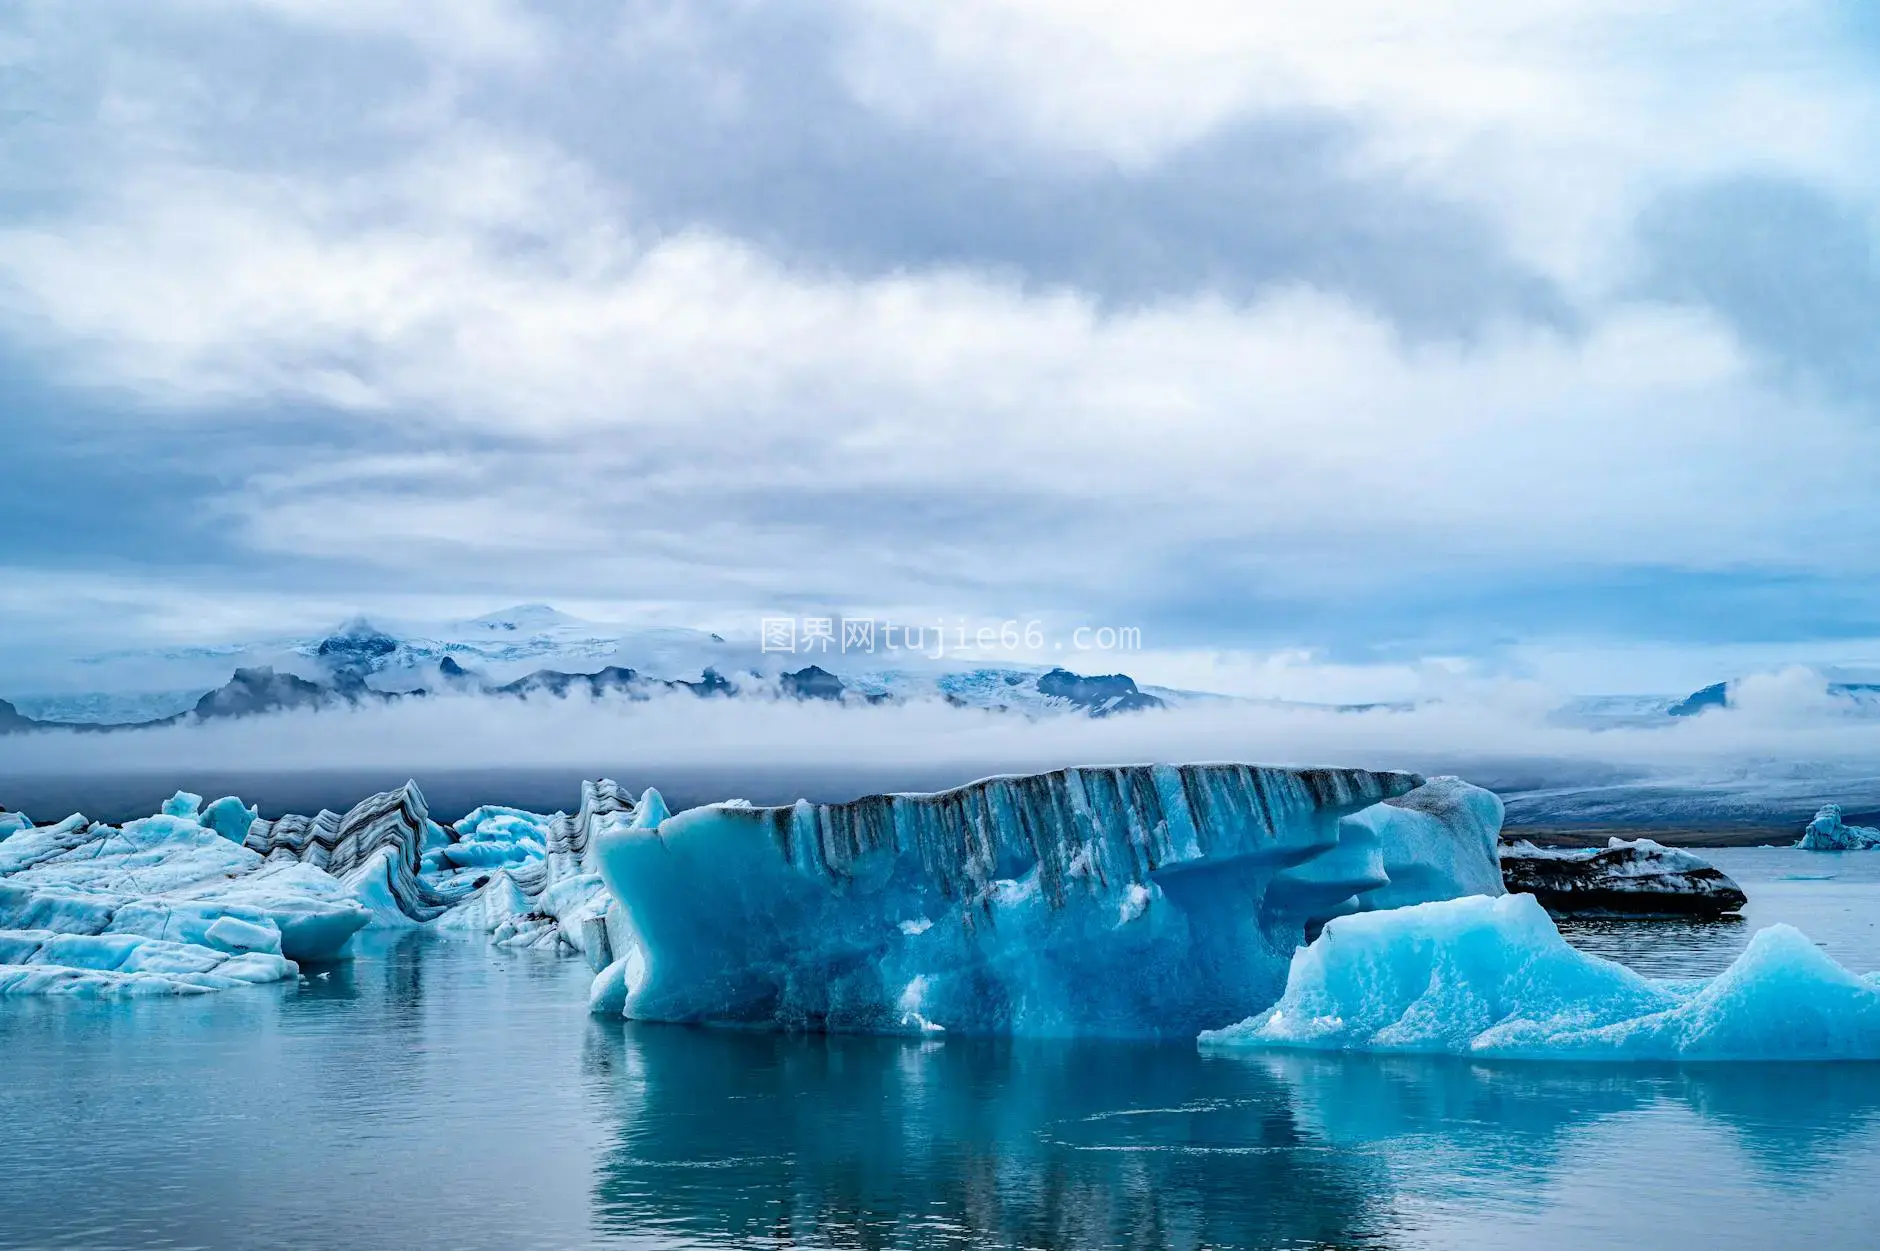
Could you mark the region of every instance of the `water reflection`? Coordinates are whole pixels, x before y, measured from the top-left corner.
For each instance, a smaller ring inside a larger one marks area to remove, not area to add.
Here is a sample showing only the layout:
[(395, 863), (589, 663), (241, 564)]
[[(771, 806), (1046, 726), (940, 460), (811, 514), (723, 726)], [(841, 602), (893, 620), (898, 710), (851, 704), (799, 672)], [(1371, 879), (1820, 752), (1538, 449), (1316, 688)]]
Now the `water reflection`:
[(1482, 1066), (1447, 1060), (1200, 1054), (1191, 1046), (939, 1043), (743, 1034), (596, 1021), (585, 1013), (586, 966), (442, 940), (403, 939), (296, 986), (254, 988), (185, 1000), (5, 1002), (0, 1012), (0, 1248), (400, 1246), (476, 1251), (599, 1246), (1465, 1247), (1864, 1246), (1880, 1223), (1880, 1066)]
[[(617, 1108), (621, 1128), (598, 1158), (593, 1203), (597, 1233), (712, 1245), (1139, 1247), (1380, 1247), (1451, 1239), (1457, 1222), (1479, 1229), (1545, 1217), (1560, 1182), (1585, 1172), (1571, 1157), (1591, 1129), (1627, 1119), (1675, 1127), (1663, 1170), (1693, 1169), (1712, 1180), (1734, 1174), (1739, 1207), (1785, 1192), (1811, 1170), (1825, 1179), (1851, 1165), (1880, 1183), (1873, 1133), (1880, 1116), (1880, 1066), (1485, 1066), (1442, 1060), (1281, 1055), (1207, 1056), (1168, 1046), (1040, 1045), (807, 1038), (595, 1024), (583, 1055), (595, 1097)], [(1860, 1198), (1845, 1213), (1817, 1212), (1822, 1227), (1871, 1219)], [(1713, 1131), (1732, 1136), (1743, 1150), (1719, 1164)], [(1614, 1204), (1624, 1204), (1637, 1179), (1618, 1176)]]

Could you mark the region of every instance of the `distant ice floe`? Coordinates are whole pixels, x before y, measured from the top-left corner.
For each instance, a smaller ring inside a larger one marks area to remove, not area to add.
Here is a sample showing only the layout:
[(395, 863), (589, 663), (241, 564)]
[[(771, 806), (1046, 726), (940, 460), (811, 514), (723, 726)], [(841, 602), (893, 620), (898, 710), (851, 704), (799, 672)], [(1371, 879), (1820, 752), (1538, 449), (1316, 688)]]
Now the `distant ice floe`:
[(1654, 980), (1569, 946), (1533, 896), (1461, 898), (1335, 920), (1292, 960), (1284, 993), (1274, 1006), (1233, 1026), (1200, 1034), (1203, 1048), (1290, 1049), (1451, 1054), (1483, 1058), (1602, 1060), (1880, 1060), (1880, 978), (1863, 978), (1844, 969), (1791, 926), (1776, 925), (1757, 932), (1732, 966), (1714, 979), (1690, 981)]
[(1845, 825), (1842, 808), (1837, 804), (1824, 805), (1805, 829), (1801, 839), (1794, 845), (1799, 849), (1815, 851), (1834, 851), (1867, 850), (1880, 848), (1880, 829)]

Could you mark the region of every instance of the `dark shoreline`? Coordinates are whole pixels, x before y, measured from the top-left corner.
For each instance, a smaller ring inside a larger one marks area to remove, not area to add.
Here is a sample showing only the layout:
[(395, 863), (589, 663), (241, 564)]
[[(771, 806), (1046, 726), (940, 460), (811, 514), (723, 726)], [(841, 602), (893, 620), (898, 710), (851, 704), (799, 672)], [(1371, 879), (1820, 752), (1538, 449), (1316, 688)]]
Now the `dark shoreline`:
[(1568, 826), (1555, 825), (1505, 825), (1502, 832), (1504, 841), (1524, 840), (1543, 847), (1603, 847), (1610, 838), (1632, 839), (1647, 838), (1668, 847), (1691, 848), (1715, 848), (1769, 846), (1792, 846), (1800, 836), (1800, 828), (1788, 826), (1664, 826), (1642, 825)]

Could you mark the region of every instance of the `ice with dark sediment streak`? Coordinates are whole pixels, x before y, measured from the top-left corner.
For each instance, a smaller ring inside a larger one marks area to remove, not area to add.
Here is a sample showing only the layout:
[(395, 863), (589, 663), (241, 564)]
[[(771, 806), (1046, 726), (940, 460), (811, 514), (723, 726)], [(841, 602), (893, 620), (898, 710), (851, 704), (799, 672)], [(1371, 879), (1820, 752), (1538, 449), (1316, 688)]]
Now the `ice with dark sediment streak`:
[(1407, 1052), (1509, 1059), (1731, 1061), (1880, 1060), (1880, 978), (1851, 974), (1791, 926), (1761, 929), (1730, 968), (1710, 980), (1660, 981), (1569, 947), (1535, 897), (1517, 893), (1497, 898), (1471, 897), (1337, 919), (1292, 960), (1284, 995), (1270, 1008), (1230, 1027), (1200, 1035), (1203, 1048)]
[[(594, 1004), (642, 1019), (817, 1029), (1042, 1035), (1183, 1036), (1240, 1019), (1274, 1001), (1289, 958), (1306, 931), (1395, 887), (1403, 902), (1452, 896), (1499, 878), (1492, 857), (1500, 814), (1446, 781), (1444, 796), (1362, 824), (1347, 818), (1422, 787), (1415, 774), (1217, 764), (1074, 768), (1036, 775), (992, 778), (947, 792), (767, 808), (722, 803), (660, 821), (613, 824), (596, 835), (599, 868), (631, 928), (634, 950), (596, 982)], [(1394, 882), (1383, 866), (1427, 859), (1432, 867), (1414, 882)], [(1417, 840), (1453, 843), (1433, 858)]]
[(598, 871), (594, 848), (598, 831), (638, 819), (656, 824), (668, 815), (658, 792), (648, 789), (636, 803), (615, 781), (583, 782), (580, 806), (575, 813), (538, 814), (503, 806), (481, 806), (451, 826), (451, 841), (426, 853), (423, 863), (432, 882), (472, 881), (475, 892), (435, 922), (440, 930), (482, 935), (501, 947), (577, 951), (597, 972), (626, 956), (632, 941), (622, 911), (607, 893)]
[(1649, 839), (1624, 840), (1613, 837), (1605, 848), (1541, 848), (1520, 840), (1501, 848), (1502, 880), (1507, 891), (1531, 894), (1555, 916), (1705, 916), (1740, 911), (1747, 903), (1747, 896), (1735, 881), (1696, 854), (1660, 845)]
[(345, 811), (265, 818), (233, 796), (205, 804), (199, 795), (178, 791), (155, 816), (113, 827), (78, 816), (43, 828), (12, 812), (0, 827), (0, 994), (138, 995), (200, 991), (293, 977), (297, 962), (344, 958), (353, 934), (369, 925), (468, 933), (503, 945), (581, 954), (599, 971), (630, 945), (627, 926), (595, 870), (594, 832), (614, 821), (661, 821), (668, 813), (653, 791), (636, 804), (611, 780), (585, 784), (577, 813), (542, 815), (511, 808), (481, 807), (450, 829), (436, 824), (416, 783), (368, 797)]

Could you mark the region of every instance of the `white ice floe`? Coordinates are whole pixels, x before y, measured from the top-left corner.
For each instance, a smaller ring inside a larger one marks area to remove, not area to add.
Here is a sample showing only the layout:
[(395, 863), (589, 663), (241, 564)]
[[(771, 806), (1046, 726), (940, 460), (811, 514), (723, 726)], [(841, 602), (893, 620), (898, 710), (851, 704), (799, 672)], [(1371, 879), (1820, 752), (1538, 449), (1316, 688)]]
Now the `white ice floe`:
[(72, 817), (56, 825), (16, 831), (0, 845), (0, 994), (44, 993), (131, 995), (209, 990), (292, 977), (298, 960), (334, 959), (370, 915), (340, 889), (269, 869), (260, 856), (185, 816), (160, 815), (115, 828)]
[(46, 827), (9, 812), (0, 826), (0, 993), (145, 994), (205, 990), (293, 976), (298, 961), (325, 961), (347, 956), (352, 935), (369, 925), (473, 934), (503, 945), (581, 954), (598, 970), (632, 951), (630, 930), (595, 869), (593, 834), (613, 823), (660, 822), (670, 815), (655, 791), (631, 802), (612, 781), (586, 784), (578, 814), (545, 816), (510, 808), (481, 807), (449, 830), (430, 819), (424, 797), (414, 784), (370, 797), (347, 811), (267, 820), (232, 796), (205, 805), (199, 795), (179, 791), (153, 816), (110, 827), (76, 815)]
[(1442, 1053), (1478, 1057), (1593, 1060), (1880, 1060), (1880, 980), (1847, 972), (1791, 926), (1760, 930), (1729, 970), (1709, 980), (1657, 981), (1568, 946), (1538, 902), (1526, 894), (1458, 899), (1334, 920), (1314, 943), (1294, 955), (1283, 996), (1269, 1009), (1228, 1028), (1201, 1033), (1203, 1047)]

